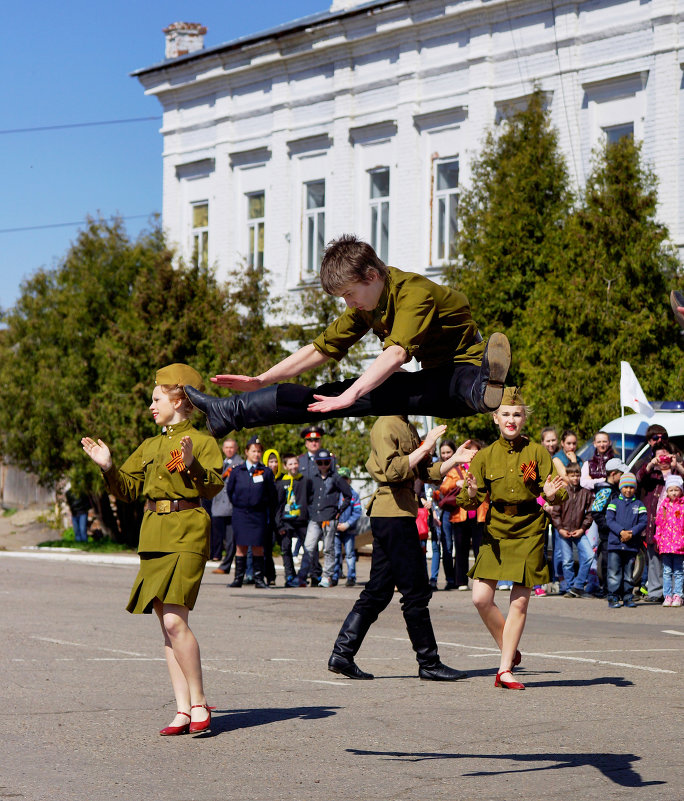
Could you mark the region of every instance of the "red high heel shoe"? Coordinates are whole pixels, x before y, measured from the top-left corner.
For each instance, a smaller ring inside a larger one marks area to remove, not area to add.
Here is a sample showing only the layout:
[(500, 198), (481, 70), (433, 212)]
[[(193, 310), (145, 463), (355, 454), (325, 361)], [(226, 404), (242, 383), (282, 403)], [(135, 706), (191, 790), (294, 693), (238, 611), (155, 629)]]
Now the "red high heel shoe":
[[(187, 723), (180, 726), (167, 726), (160, 730), (159, 734), (163, 736), (170, 736), (179, 735), (187, 733), (191, 724)], [(176, 714), (186, 716), (190, 721), (190, 714), (178, 710)]]
[(508, 681), (501, 679), (501, 675), (511, 671), (505, 670), (496, 674), (495, 683), (494, 687), (501, 687), (506, 689), (519, 690), (525, 690), (525, 685), (519, 682), (515, 681)]
[(522, 657), (521, 653), (517, 648), (512, 662), (512, 668), (517, 666), (521, 664)]
[(206, 709), (208, 716), (205, 720), (197, 722), (191, 722), (189, 725), (189, 733), (198, 733), (209, 729), (211, 725), (211, 709), (215, 709), (215, 707), (211, 707), (206, 704), (199, 704), (197, 705), (192, 705), (190, 709), (197, 708), (202, 708)]

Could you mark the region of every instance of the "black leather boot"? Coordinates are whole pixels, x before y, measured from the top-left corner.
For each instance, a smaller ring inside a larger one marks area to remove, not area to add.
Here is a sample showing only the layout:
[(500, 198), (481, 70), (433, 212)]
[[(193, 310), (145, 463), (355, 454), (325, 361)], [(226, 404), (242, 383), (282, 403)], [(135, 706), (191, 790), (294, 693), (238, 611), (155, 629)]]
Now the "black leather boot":
[(506, 336), (501, 333), (494, 333), (488, 339), (482, 361), (479, 378), (473, 386), (471, 395), (472, 407), (481, 413), (492, 412), (499, 408), (511, 360), (510, 345)]
[(256, 426), (269, 425), (279, 422), (277, 407), (277, 385), (254, 391), (220, 398), (203, 393), (191, 386), (187, 385), (183, 388), (192, 405), (206, 415), (206, 426), (214, 437), (222, 437), (233, 431)]
[(235, 556), (235, 571), (234, 580), (226, 586), (230, 587), (242, 587), (246, 568), (246, 562), (247, 560), (245, 556)]
[(352, 610), (343, 623), (333, 648), (328, 664), (328, 669), (332, 672), (343, 675), (351, 679), (366, 680), (372, 680), (374, 676), (361, 670), (354, 662), (354, 657), (358, 651), (367, 632), (374, 620), (360, 614)]
[(466, 673), (449, 667), (443, 664), (439, 658), (438, 649), (431, 622), (428, 608), (405, 611), (404, 616), (408, 634), (415, 652), (419, 666), (419, 678), (423, 680), (444, 681), (454, 681), (468, 677)]
[(253, 562), (254, 584), (255, 588), (260, 589), (269, 589), (269, 585), (264, 578), (264, 555), (260, 556), (253, 556)]

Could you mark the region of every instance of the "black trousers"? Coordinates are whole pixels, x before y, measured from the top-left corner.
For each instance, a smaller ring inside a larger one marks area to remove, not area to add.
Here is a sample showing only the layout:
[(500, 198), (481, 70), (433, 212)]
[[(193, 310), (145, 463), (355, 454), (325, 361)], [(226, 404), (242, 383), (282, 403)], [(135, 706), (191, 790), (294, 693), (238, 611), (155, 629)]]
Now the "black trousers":
[(469, 558), (471, 546), (476, 559), (482, 542), (484, 530), (484, 523), (478, 523), (476, 518), (470, 518), (460, 523), (452, 523), (452, 531), (455, 553), (455, 579), (457, 586), (468, 585), (467, 573), (469, 569)]
[(276, 538), (281, 550), (283, 565), (286, 579), (296, 576), (296, 571), (294, 565), (292, 551), (292, 542), (298, 537), (304, 539), (306, 531), (306, 523), (302, 525), (296, 526), (284, 521), (283, 528), (280, 530), (285, 533), (278, 532)]
[(235, 554), (235, 547), (232, 523), (232, 516), (211, 516), (211, 543), (210, 550), (211, 558), (221, 559), (222, 552), (225, 548), (225, 554), (219, 567), (229, 573)]
[(387, 415), (402, 414), (429, 415), (447, 418), (463, 417), (477, 414), (477, 398), (481, 383), (480, 366), (468, 364), (425, 369), (417, 372), (397, 372), (388, 377), (380, 386), (358, 399), (352, 406), (324, 414), (307, 412), (308, 405), (315, 402), (314, 395), (338, 396), (355, 382), (355, 378), (323, 384), (313, 389), (299, 384), (277, 384), (276, 404), (277, 408), (275, 419), (264, 419), (262, 423), (250, 421), (248, 427), (279, 422), (288, 423), (298, 423), (336, 417), (361, 417), (371, 415)]
[(352, 611), (360, 614), (367, 620), (374, 622), (378, 616), (389, 604), (393, 597), (395, 585), (400, 592), (402, 611), (407, 623), (421, 617), (427, 609), (431, 596), (425, 558), (419, 539), (415, 517), (371, 517), (371, 527), (373, 535), (373, 546), (370, 577)]

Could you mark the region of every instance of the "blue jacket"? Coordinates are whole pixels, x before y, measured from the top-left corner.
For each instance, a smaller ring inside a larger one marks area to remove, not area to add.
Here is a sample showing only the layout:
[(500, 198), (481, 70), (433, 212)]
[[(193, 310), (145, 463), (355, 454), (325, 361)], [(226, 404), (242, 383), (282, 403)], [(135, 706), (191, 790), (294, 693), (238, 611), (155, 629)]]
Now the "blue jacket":
[[(342, 511), (339, 518), (338, 523), (346, 523), (350, 525), (346, 531), (340, 533), (348, 534), (355, 533), (356, 526), (361, 516), (361, 504), (359, 494), (351, 487), (352, 498), (350, 502)], [(342, 506), (344, 502), (344, 498), (341, 494), (338, 506)]]
[(277, 502), (277, 494), (273, 472), (261, 463), (254, 466), (255, 470), (254, 477), (249, 472), (247, 464), (244, 463), (233, 468), (228, 479), (226, 491), (233, 506), (232, 521), (234, 527), (254, 536), (264, 537), (274, 525)]
[[(617, 498), (611, 499), (607, 507), (605, 521), (609, 530), (607, 551), (625, 551), (635, 553), (641, 548), (641, 533), (645, 530), (648, 520), (646, 508), (640, 498), (625, 499), (620, 492)], [(627, 542), (621, 542), (619, 535), (621, 530), (632, 530), (632, 538)]]

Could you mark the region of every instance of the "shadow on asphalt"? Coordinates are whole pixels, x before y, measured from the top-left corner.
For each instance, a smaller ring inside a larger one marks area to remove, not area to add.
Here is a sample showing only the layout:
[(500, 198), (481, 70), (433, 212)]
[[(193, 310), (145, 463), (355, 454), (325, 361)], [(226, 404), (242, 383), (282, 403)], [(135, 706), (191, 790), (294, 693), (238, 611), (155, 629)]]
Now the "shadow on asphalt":
[(642, 758), (636, 755), (624, 753), (562, 753), (514, 754), (481, 754), (422, 752), (380, 751), (357, 749), (347, 749), (348, 753), (358, 756), (378, 756), (390, 760), (406, 762), (417, 762), (427, 760), (460, 759), (516, 761), (523, 763), (552, 762), (556, 764), (507, 769), (464, 773), (462, 776), (472, 777), (491, 776), (592, 766), (614, 783), (624, 787), (640, 788), (655, 785), (662, 785), (668, 783), (664, 781), (643, 782), (639, 773), (632, 766)]
[(527, 688), (556, 687), (579, 687), (605, 685), (609, 685), (617, 687), (630, 687), (635, 686), (633, 682), (622, 677), (597, 677), (593, 679), (573, 679), (546, 681), (524, 681)]
[(203, 739), (213, 737), (223, 733), (257, 726), (266, 725), (281, 721), (297, 719), (306, 720), (313, 720), (325, 718), (336, 714), (336, 710), (343, 708), (336, 706), (314, 706), (310, 707), (278, 708), (261, 708), (237, 710), (217, 710), (212, 713), (211, 731), (196, 735), (195, 739)]

